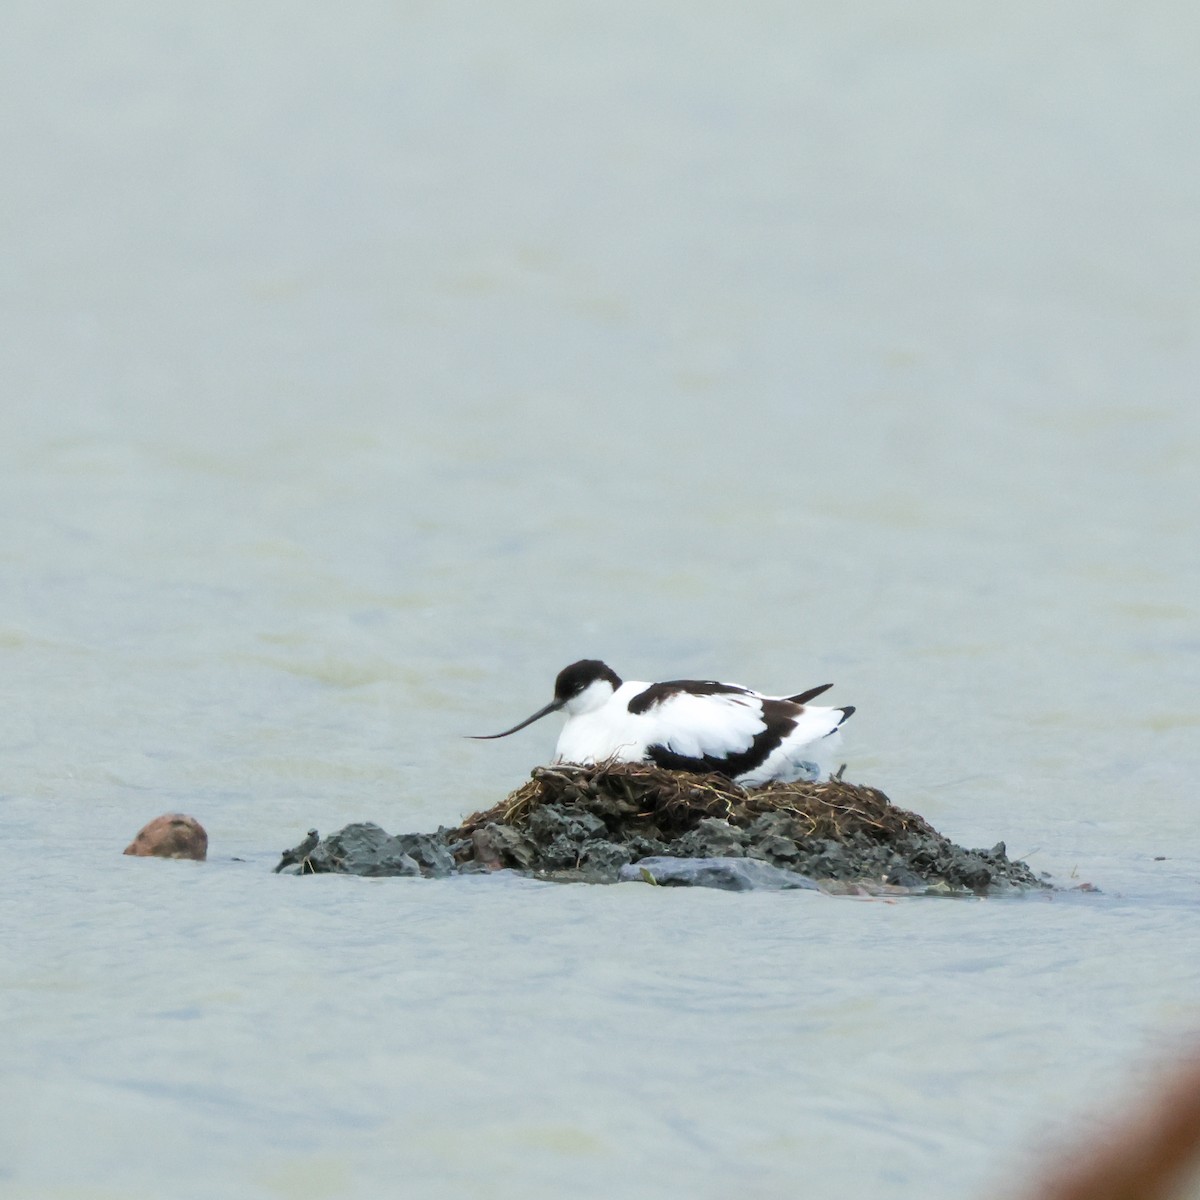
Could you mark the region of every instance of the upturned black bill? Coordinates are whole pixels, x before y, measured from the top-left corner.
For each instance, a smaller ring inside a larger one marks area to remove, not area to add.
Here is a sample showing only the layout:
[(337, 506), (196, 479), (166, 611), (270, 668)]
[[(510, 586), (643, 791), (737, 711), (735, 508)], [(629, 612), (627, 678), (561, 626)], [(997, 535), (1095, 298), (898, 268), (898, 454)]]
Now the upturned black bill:
[(552, 712), (562, 708), (562, 702), (555, 700), (534, 714), (508, 730), (494, 735), (469, 735), (475, 740), (490, 740), (508, 736), (526, 727)]

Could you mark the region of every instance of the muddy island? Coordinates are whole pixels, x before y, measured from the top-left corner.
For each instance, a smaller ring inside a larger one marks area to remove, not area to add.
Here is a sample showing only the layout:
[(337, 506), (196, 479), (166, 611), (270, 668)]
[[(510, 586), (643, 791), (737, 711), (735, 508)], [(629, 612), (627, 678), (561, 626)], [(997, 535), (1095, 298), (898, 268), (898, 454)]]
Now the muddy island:
[(838, 775), (819, 782), (775, 783), (746, 790), (722, 776), (671, 771), (644, 764), (606, 763), (586, 766), (563, 764), (535, 768), (529, 780), (492, 808), (472, 815), (456, 827), (431, 834), (390, 834), (372, 823), (352, 824), (312, 844), (315, 831), (275, 868), (294, 874), (337, 872), (364, 875), (444, 875), (509, 869), (542, 879), (599, 883), (634, 880), (667, 885), (706, 885), (738, 890), (765, 887), (813, 888), (832, 893), (991, 895), (1049, 887), (1022, 862), (1009, 859), (1003, 842), (988, 850), (967, 850), (949, 841), (919, 815), (896, 806), (880, 790), (848, 782)]

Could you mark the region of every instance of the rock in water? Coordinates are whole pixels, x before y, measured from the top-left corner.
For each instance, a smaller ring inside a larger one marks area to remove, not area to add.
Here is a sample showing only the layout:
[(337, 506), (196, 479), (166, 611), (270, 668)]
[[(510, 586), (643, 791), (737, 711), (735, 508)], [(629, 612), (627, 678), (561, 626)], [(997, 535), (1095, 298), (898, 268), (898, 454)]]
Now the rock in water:
[(637, 881), (664, 886), (695, 886), (737, 891), (754, 890), (802, 889), (819, 891), (821, 887), (813, 880), (795, 872), (778, 868), (760, 860), (737, 857), (695, 858), (650, 857), (621, 867), (618, 878), (623, 882)]
[(164, 814), (147, 823), (124, 850), (125, 855), (158, 857), (202, 861), (206, 860), (208, 840), (206, 831), (195, 818), (182, 814)]
[(290, 866), (298, 866), (298, 874), (312, 873), (309, 857), (319, 842), (318, 830), (314, 828), (308, 831), (305, 838), (298, 845), (283, 852), (279, 863), (274, 869), (274, 873), (280, 873)]
[(416, 876), (422, 874), (418, 863), (408, 852), (404, 837), (394, 837), (374, 823), (364, 822), (349, 825), (322, 840), (306, 858), (312, 873), (335, 872), (371, 876)]

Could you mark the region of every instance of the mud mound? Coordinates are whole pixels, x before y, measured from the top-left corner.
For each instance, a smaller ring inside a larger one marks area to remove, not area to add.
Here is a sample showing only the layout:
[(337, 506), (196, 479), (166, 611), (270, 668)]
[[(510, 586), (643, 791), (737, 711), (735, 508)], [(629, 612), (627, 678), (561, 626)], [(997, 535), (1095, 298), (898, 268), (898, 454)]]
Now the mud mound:
[(648, 857), (751, 858), (822, 881), (850, 881), (905, 890), (984, 893), (1046, 886), (1022, 863), (1009, 860), (1002, 842), (988, 851), (963, 849), (950, 842), (918, 815), (893, 805), (882, 791), (835, 778), (743, 789), (719, 774), (701, 776), (639, 764), (606, 763), (593, 766), (558, 765), (534, 769), (530, 780), (492, 808), (468, 817), (458, 828), (444, 832), (461, 870), (512, 868), (553, 878), (612, 882), (626, 864)]
[(950, 842), (919, 815), (893, 805), (883, 792), (835, 777), (821, 782), (797, 782), (745, 790), (719, 774), (701, 776), (639, 764), (606, 763), (593, 766), (558, 765), (534, 769), (530, 779), (493, 808), (469, 816), (460, 826), (430, 834), (391, 835), (372, 823), (352, 824), (318, 842), (315, 830), (298, 846), (284, 854), (277, 871), (427, 876), (511, 869), (548, 879), (609, 883), (624, 877), (662, 884), (730, 887), (818, 887), (827, 892), (982, 894), (1047, 887), (1023, 863), (1009, 860), (1003, 842), (989, 850), (966, 850)]

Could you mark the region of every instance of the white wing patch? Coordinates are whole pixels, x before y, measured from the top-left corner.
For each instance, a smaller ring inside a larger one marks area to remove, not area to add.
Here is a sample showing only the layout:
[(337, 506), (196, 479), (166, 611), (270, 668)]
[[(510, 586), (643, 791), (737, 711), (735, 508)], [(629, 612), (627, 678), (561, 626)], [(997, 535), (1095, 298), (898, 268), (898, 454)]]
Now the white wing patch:
[(697, 694), (680, 692), (666, 699), (647, 714), (652, 721), (652, 732), (647, 743), (662, 745), (674, 754), (697, 759), (708, 757), (718, 759), (745, 752), (766, 726), (756, 697), (734, 693)]

